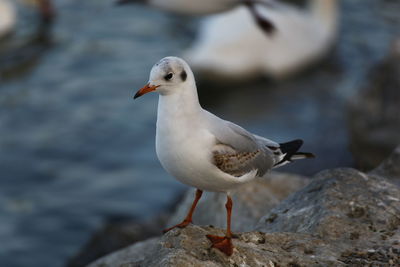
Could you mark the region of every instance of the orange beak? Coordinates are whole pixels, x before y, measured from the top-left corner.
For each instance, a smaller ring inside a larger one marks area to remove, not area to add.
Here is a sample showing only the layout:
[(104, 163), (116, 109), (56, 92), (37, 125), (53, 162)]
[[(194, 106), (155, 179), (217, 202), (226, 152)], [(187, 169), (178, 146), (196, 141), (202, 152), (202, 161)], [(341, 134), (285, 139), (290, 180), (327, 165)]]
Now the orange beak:
[(135, 99), (145, 94), (156, 90), (159, 86), (160, 85), (153, 86), (155, 85), (150, 85), (150, 83), (149, 83), (144, 86), (144, 87), (137, 91), (137, 92), (133, 98)]

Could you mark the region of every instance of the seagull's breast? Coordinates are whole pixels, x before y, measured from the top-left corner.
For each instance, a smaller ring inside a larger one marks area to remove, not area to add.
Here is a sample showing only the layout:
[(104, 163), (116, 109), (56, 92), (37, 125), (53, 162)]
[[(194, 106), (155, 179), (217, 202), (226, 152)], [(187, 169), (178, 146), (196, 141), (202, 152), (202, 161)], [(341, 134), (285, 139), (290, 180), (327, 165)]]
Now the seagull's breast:
[(158, 158), (165, 170), (179, 181), (187, 185), (195, 187), (202, 190), (221, 192), (226, 192), (242, 183), (255, 178), (256, 172), (251, 172), (241, 177), (235, 177), (222, 171), (214, 164), (213, 149), (217, 142), (217, 140), (210, 128), (210, 116), (197, 104), (190, 101), (190, 97), (183, 99), (177, 95), (161, 96), (158, 107), (156, 139), (156, 150)]
[(175, 127), (161, 126), (164, 124), (157, 122), (156, 151), (160, 162), (166, 171), (173, 176), (179, 181), (185, 184), (202, 190), (218, 192), (226, 192), (247, 181), (251, 180), (255, 177), (256, 172), (247, 174), (242, 177), (235, 177), (222, 171), (215, 166), (213, 159), (213, 148), (216, 142), (215, 136), (208, 131), (207, 128), (197, 128), (194, 124), (190, 127), (182, 127), (177, 132)]
[(179, 122), (174, 122), (174, 127), (172, 127), (163, 123), (157, 123), (156, 146), (157, 155), (163, 167), (172, 175), (185, 184), (188, 179), (196, 179), (195, 176), (200, 176), (211, 164), (211, 149), (215, 141), (214, 137), (206, 130), (196, 126), (195, 123), (191, 126), (179, 125)]

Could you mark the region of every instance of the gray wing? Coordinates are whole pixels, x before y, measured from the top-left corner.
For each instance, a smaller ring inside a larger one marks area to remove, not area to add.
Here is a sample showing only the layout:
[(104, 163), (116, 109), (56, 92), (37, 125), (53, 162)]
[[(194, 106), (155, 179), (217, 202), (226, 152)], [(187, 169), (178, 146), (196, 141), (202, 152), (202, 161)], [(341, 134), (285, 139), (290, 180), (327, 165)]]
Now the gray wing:
[(240, 176), (252, 170), (257, 170), (257, 175), (262, 176), (263, 175), (274, 166), (274, 164), (280, 160), (282, 155), (279, 149), (279, 144), (272, 141), (252, 134), (241, 127), (228, 121), (223, 120), (210, 113), (207, 112), (208, 114), (209, 129), (216, 139), (216, 144), (213, 150), (214, 164), (223, 171), (235, 176)]

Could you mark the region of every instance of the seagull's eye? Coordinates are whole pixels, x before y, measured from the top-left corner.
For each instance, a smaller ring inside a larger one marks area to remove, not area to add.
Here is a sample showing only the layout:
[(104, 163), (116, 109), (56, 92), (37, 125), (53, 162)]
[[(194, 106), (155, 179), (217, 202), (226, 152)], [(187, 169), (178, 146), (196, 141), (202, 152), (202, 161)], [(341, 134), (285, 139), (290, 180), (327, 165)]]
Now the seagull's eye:
[(173, 75), (173, 73), (169, 73), (163, 78), (168, 81), (172, 79)]

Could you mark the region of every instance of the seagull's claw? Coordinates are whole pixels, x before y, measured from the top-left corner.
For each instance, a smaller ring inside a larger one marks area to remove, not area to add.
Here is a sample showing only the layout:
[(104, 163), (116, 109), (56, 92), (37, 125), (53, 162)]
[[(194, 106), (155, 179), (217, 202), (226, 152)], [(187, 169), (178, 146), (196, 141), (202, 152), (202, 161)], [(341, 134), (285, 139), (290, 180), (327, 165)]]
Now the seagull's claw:
[(163, 232), (164, 234), (171, 230), (175, 228), (184, 228), (190, 224), (191, 222), (192, 221), (185, 220), (180, 223), (176, 225), (169, 228), (163, 230)]
[(234, 249), (232, 242), (231, 237), (224, 236), (206, 235), (207, 238), (211, 241), (212, 245), (213, 248), (217, 248), (228, 256), (231, 256), (233, 253), (233, 247)]

